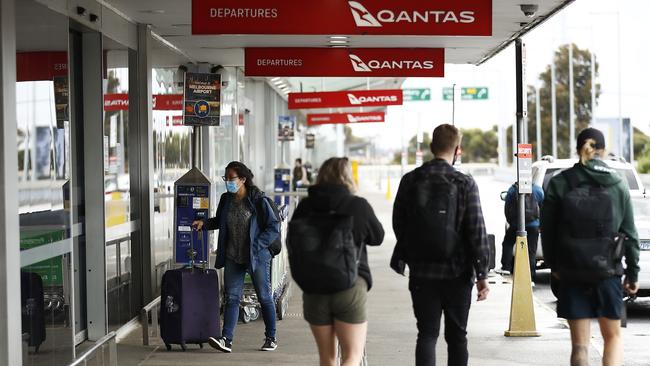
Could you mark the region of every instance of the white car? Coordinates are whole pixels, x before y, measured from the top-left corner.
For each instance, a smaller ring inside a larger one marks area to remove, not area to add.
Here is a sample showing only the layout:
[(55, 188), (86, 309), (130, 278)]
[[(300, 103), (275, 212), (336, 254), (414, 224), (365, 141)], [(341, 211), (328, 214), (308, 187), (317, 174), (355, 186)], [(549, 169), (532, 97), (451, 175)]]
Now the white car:
[(640, 287), (639, 296), (650, 296), (650, 199), (646, 198), (634, 198), (633, 201), (635, 221), (639, 237), (639, 242), (641, 251), (639, 265), (641, 270), (639, 274), (639, 283)]

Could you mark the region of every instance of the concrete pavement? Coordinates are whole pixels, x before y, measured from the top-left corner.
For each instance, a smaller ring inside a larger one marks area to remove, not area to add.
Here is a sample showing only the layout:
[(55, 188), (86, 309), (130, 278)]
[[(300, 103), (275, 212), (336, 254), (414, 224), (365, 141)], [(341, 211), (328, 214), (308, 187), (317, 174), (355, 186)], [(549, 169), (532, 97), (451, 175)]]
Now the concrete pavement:
[[(302, 318), (302, 305), (300, 290), (294, 285), (294, 293), (290, 303), (287, 318), (278, 322), (279, 349), (273, 353), (256, 351), (263, 342), (263, 324), (261, 320), (247, 324), (238, 324), (232, 354), (224, 354), (207, 347), (201, 350), (191, 345), (186, 353), (177, 348), (170, 352), (166, 351), (160, 339), (153, 339), (150, 347), (141, 346), (141, 333), (136, 331), (121, 341), (118, 347), (119, 365), (243, 365), (266, 364), (289, 365), (318, 365), (317, 350), (307, 324)], [(474, 301), (470, 313), (468, 332), (470, 355), (470, 365), (568, 365), (570, 353), (570, 342), (569, 331), (556, 319), (554, 311), (541, 302), (535, 302), (535, 312), (540, 338), (505, 338), (503, 332), (508, 328), (511, 286), (508, 280), (494, 274), (490, 279), (491, 291), (488, 300), (478, 303)], [(414, 352), (417, 333), (407, 286), (407, 278), (395, 274), (388, 265), (395, 241), (391, 226), (392, 202), (387, 201), (383, 192), (361, 193), (369, 200), (386, 229), (386, 239), (381, 247), (369, 249), (369, 260), (375, 284), (369, 295), (368, 305), (369, 317), (369, 330), (367, 340), (368, 359), (370, 365), (414, 365)], [(443, 336), (440, 336), (437, 351), (439, 364), (446, 365), (446, 348)], [(599, 363), (597, 351), (592, 346), (590, 353), (594, 365)]]

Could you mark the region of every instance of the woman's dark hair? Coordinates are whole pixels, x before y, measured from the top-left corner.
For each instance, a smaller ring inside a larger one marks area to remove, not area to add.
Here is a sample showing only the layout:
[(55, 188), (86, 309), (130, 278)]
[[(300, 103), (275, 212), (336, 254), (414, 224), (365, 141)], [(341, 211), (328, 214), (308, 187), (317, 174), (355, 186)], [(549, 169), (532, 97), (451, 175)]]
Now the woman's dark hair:
[(252, 172), (247, 166), (242, 163), (238, 161), (232, 161), (227, 165), (225, 169), (225, 174), (229, 170), (233, 170), (239, 178), (245, 178), (244, 186), (245, 186), (247, 190), (253, 188), (257, 188), (253, 182), (254, 176)]

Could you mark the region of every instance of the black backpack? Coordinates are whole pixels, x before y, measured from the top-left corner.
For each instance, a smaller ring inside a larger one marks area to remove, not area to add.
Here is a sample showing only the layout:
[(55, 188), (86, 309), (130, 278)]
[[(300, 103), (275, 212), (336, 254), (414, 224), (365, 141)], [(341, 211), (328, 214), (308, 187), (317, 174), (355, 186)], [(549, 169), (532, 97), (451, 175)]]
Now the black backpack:
[(266, 227), (267, 222), (266, 211), (263, 205), (263, 200), (267, 201), (272, 209), (274, 214), (276, 218), (280, 223), (280, 232), (278, 236), (269, 246), (269, 250), (271, 253), (272, 257), (274, 257), (280, 253), (282, 248), (282, 240), (281, 223), (285, 220), (287, 216), (286, 211), (287, 211), (286, 206), (278, 207), (275, 202), (267, 196), (263, 196), (257, 200), (257, 210), (259, 218), (258, 223), (261, 229), (262, 228)]
[[(329, 212), (315, 212), (306, 217), (291, 220), (288, 227), (287, 244), (290, 267), (293, 279), (305, 293), (320, 294), (330, 294), (351, 288), (357, 280), (360, 251), (354, 241), (353, 233), (354, 217), (331, 211)], [(339, 209), (348, 204), (344, 201)]]
[[(525, 223), (529, 223), (540, 218), (540, 208), (538, 203), (535, 199), (533, 194), (526, 194), (525, 197)], [(518, 200), (519, 196), (518, 193), (516, 199), (509, 201), (511, 202), (506, 201), (504, 208), (505, 217), (509, 225), (515, 225), (518, 221)], [(517, 182), (513, 185), (517, 188)]]
[(607, 188), (601, 185), (590, 177), (590, 182), (581, 182), (575, 169), (571, 168), (562, 173), (569, 184), (570, 190), (562, 200), (562, 219), (558, 252), (558, 266), (562, 278), (573, 282), (584, 283), (593, 283), (615, 275), (622, 259), (624, 235), (612, 232), (614, 207), (612, 199)]
[(406, 250), (407, 262), (441, 262), (446, 261), (454, 256), (458, 250), (459, 233), (460, 225), (458, 206), (460, 192), (458, 186), (466, 182), (462, 173), (424, 175), (416, 173), (416, 179), (411, 196), (412, 208), (407, 235), (407, 243)]

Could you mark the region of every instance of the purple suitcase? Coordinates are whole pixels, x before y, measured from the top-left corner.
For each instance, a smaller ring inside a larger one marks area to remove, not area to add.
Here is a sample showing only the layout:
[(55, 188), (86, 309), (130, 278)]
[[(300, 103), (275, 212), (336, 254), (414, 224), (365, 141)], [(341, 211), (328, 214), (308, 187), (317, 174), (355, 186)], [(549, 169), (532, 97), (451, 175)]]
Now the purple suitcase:
[(220, 328), (219, 321), (219, 288), (217, 271), (213, 269), (203, 269), (194, 267), (194, 269), (186, 268), (165, 271), (162, 279), (161, 290), (160, 335), (169, 351), (172, 344), (179, 344), (184, 352), (187, 344), (198, 344), (202, 349), (203, 343), (207, 343), (209, 337), (218, 337)]

